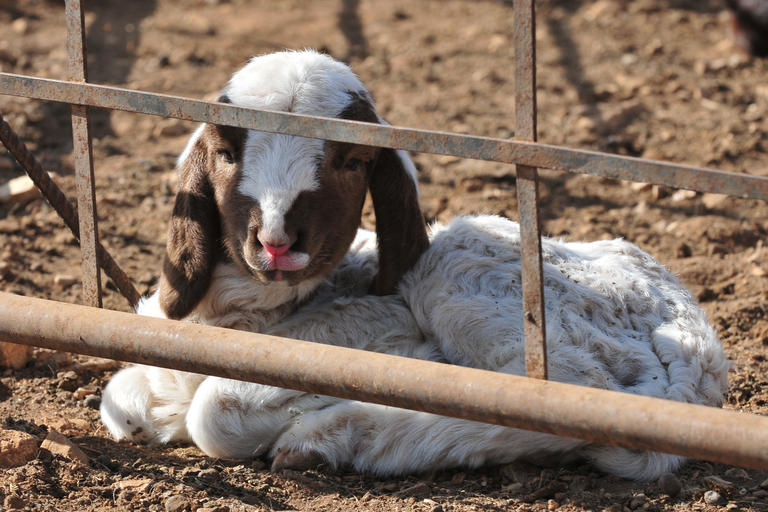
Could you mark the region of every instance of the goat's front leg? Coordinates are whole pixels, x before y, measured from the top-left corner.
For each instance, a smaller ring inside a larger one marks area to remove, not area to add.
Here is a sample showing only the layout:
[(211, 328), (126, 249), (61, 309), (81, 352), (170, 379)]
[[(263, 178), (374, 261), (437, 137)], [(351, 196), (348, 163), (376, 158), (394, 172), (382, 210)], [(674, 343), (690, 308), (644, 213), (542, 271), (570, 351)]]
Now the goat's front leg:
[(162, 444), (174, 441), (189, 441), (189, 435), (185, 424), (187, 411), (198, 387), (207, 376), (197, 374), (141, 365), (133, 365), (119, 371), (110, 381), (104, 390), (101, 406), (101, 419), (115, 439)]

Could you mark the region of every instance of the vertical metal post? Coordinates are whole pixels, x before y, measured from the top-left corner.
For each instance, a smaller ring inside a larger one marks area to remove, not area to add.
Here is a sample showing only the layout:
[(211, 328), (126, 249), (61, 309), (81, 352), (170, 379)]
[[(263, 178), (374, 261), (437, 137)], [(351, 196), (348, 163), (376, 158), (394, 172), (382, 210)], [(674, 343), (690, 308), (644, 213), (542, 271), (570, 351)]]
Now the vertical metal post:
[[(79, 229), (82, 260), (83, 284), (83, 300), (87, 306), (102, 307), (100, 271), (97, 258), (98, 236), (91, 137), (89, 112), (86, 106), (72, 104), (73, 149), (78, 199)], [(65, 0), (67, 32), (68, 78), (72, 81), (87, 82), (86, 48), (84, 24), (84, 12), (81, 0)]]
[[(526, 373), (528, 377), (547, 379), (546, 341), (541, 248), (541, 228), (539, 211), (538, 174), (536, 167), (517, 165), (517, 191), (521, 233), (523, 302), (524, 329), (526, 356)], [(515, 137), (522, 140), (536, 141), (537, 135), (535, 24), (535, 0), (514, 0), (515, 88)]]

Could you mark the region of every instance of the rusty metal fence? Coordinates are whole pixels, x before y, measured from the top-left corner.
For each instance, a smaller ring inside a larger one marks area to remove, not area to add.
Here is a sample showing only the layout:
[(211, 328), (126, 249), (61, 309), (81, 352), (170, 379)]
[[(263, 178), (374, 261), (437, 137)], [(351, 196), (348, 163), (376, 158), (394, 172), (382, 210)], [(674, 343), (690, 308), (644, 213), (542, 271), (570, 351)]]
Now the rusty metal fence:
[[(768, 178), (581, 150), (536, 143), (536, 92), (535, 11), (534, 0), (514, 0), (516, 139), (508, 140), (258, 110), (173, 96), (87, 84), (82, 0), (66, 0), (68, 82), (0, 73), (0, 93), (71, 104), (78, 207), (76, 211), (0, 115), (0, 138), (78, 239), (82, 249), (84, 307), (0, 293), (0, 340), (269, 384), (555, 434), (636, 449), (654, 450), (768, 470), (768, 418), (759, 416), (547, 381), (546, 349), (537, 168), (545, 168), (648, 183), (686, 189), (768, 200)], [(523, 295), (527, 378), (212, 327), (101, 310), (101, 267), (133, 307), (140, 295), (98, 239), (88, 107), (97, 107), (330, 140), (508, 163), (516, 166), (523, 267)]]

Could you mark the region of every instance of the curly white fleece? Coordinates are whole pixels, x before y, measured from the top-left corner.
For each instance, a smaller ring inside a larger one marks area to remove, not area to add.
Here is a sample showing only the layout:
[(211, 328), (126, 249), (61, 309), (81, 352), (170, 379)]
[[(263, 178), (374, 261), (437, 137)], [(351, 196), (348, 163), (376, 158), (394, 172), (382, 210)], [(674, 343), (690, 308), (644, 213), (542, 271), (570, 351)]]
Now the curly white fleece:
[[(507, 462), (522, 457), (532, 460), (584, 456), (606, 472), (629, 478), (650, 479), (678, 467), (683, 459), (672, 455), (633, 451), (544, 434), (253, 384), (136, 365), (119, 372), (105, 390), (101, 417), (115, 438), (157, 442), (191, 440), (211, 456), (234, 458), (290, 452), (319, 455), (333, 466), (344, 465), (384, 475)], [(514, 222), (494, 216), (461, 217), (431, 230), (431, 247), (403, 279), (398, 296), (376, 297), (363, 295), (376, 271), (375, 235), (362, 229), (344, 261), (324, 284), (309, 283), (301, 290), (279, 283), (262, 286), (226, 265), (218, 266), (210, 291), (196, 311), (194, 321), (523, 375), (524, 355), (519, 226)], [(577, 243), (543, 239), (544, 279), (550, 378), (558, 381), (713, 406), (721, 405), (726, 386), (728, 364), (716, 335), (689, 291), (649, 255), (624, 240)], [(143, 303), (138, 313), (158, 315), (151, 298)]]

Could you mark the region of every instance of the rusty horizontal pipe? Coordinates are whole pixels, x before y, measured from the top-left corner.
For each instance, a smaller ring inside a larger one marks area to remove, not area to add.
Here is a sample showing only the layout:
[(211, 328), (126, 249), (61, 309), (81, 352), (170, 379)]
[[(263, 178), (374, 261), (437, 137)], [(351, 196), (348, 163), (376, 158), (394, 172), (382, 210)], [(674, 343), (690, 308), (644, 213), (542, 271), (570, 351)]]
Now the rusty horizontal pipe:
[(467, 158), (523, 165), (648, 183), (703, 192), (713, 192), (748, 198), (768, 200), (768, 178), (704, 168), (567, 148), (537, 143), (414, 129), (344, 120), (321, 118), (290, 113), (254, 109), (167, 95), (89, 84), (38, 78), (0, 72), (0, 94), (4, 94), (112, 109), (276, 132), (299, 136), (430, 153), (452, 155)]
[(249, 381), (428, 412), (644, 450), (655, 450), (768, 471), (768, 417), (468, 368), (184, 322), (173, 321), (8, 294), (0, 292), (0, 340)]

